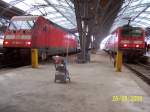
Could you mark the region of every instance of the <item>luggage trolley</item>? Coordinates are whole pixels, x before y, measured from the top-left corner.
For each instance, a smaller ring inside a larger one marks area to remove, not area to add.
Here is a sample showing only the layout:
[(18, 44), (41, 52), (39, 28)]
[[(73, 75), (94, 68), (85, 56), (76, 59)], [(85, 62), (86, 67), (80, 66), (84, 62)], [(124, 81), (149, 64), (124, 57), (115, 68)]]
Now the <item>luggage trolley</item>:
[(66, 66), (65, 59), (64, 57), (58, 56), (54, 56), (53, 59), (54, 59), (55, 69), (56, 69), (54, 82), (56, 82), (58, 79), (61, 83), (62, 82), (66, 83), (68, 79), (70, 83), (70, 78), (69, 73)]

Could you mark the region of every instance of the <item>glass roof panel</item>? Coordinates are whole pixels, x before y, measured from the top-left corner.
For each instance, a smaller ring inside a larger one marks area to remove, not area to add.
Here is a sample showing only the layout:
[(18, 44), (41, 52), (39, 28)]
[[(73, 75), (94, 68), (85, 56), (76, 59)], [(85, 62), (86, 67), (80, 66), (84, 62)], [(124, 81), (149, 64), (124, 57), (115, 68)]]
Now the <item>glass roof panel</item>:
[(57, 11), (53, 8), (51, 7), (47, 7), (44, 9), (48, 11), (46, 12), (52, 12)]
[(147, 17), (148, 16), (149, 18), (150, 15), (146, 13), (143, 13), (139, 16), (142, 17)]
[(150, 6), (149, 8), (145, 11), (150, 11)]
[(148, 0), (141, 0), (141, 3), (149, 3), (150, 1)]
[(142, 21), (148, 24), (150, 23), (150, 20), (146, 19), (136, 18), (135, 21)]
[(51, 0), (51, 3), (54, 4), (58, 4), (59, 6), (59, 2), (58, 1), (60, 0)]
[(57, 16), (53, 14), (48, 14), (50, 15), (45, 16), (46, 18), (51, 20), (55, 19), (64, 18), (61, 16)]
[(59, 19), (54, 19), (52, 20), (56, 23), (61, 21), (64, 22), (67, 20), (65, 18), (61, 18)]
[(139, 27), (146, 27), (146, 25), (140, 22), (136, 21), (135, 21), (131, 23), (132, 26)]
[[(67, 28), (68, 25), (68, 29), (73, 29), (77, 27), (76, 23), (76, 19), (75, 14), (74, 7), (73, 3), (69, 0), (2, 0), (10, 4), (11, 5), (16, 7), (26, 12), (26, 14), (37, 15), (41, 15), (50, 20), (54, 22), (56, 22), (56, 24), (61, 25), (63, 27)], [(60, 21), (58, 20), (63, 20), (64, 21), (63, 23), (65, 24), (58, 24), (60, 23), (56, 21)], [(60, 19), (59, 18), (60, 16)]]
[[(19, 3), (15, 5), (14, 6), (18, 8), (19, 8), (23, 7), (24, 12), (25, 11), (29, 9), (30, 7), (22, 2)], [(21, 6), (22, 7), (20, 7), (20, 6)]]
[(23, 1), (25, 4), (32, 5), (36, 3), (35, 0), (25, 0)]
[(36, 11), (33, 11), (29, 14), (36, 15), (41, 15), (41, 12), (38, 10), (34, 10)]

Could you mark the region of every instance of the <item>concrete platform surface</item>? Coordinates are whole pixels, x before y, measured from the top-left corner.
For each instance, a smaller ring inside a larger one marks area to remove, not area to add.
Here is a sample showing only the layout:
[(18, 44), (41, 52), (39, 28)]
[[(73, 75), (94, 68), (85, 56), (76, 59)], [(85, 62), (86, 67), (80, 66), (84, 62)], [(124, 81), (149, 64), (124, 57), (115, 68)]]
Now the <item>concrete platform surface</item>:
[[(137, 84), (136, 80), (133, 75), (128, 69), (124, 68), (122, 72), (118, 73), (114, 71), (113, 65), (110, 61), (109, 57), (102, 52), (97, 53), (99, 54), (92, 55), (92, 59), (91, 63), (84, 64), (80, 64), (70, 63), (68, 66), (69, 70), (71, 73), (71, 83), (63, 84), (58, 83), (54, 83), (54, 72), (55, 74), (54, 66), (51, 64), (42, 65), (37, 69), (33, 69), (29, 66), (15, 69), (5, 70), (0, 70), (0, 112), (150, 112), (150, 98), (149, 93), (145, 91), (142, 87)], [(133, 101), (133, 96), (140, 96), (141, 100), (139, 101)], [(129, 99), (123, 100), (119, 100), (124, 97)], [(144, 89), (148, 90), (149, 86)], [(143, 83), (140, 79), (141, 83)]]

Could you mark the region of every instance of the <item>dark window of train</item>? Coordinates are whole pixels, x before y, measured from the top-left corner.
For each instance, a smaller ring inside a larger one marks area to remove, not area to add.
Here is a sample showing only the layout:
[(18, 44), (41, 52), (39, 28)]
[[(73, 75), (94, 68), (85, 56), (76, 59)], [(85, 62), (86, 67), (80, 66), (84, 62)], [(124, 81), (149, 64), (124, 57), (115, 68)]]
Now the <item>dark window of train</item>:
[(130, 31), (132, 29), (124, 28), (126, 29), (122, 29), (121, 35), (124, 37), (130, 37), (131, 36)]
[(141, 29), (137, 28), (131, 28), (133, 29), (129, 28), (125, 28), (127, 29), (123, 29), (121, 33), (122, 36), (125, 37), (141, 37), (143, 35), (143, 31)]
[(131, 33), (132, 35), (132, 37), (141, 37), (143, 35), (143, 31), (140, 29), (133, 29)]

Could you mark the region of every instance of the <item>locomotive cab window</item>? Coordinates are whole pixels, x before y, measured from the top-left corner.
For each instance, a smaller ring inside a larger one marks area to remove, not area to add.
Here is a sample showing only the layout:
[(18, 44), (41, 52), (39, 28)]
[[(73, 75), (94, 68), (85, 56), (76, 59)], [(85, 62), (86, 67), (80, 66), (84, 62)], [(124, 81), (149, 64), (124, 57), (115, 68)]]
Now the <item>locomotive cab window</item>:
[(144, 32), (140, 29), (133, 29), (131, 33), (132, 35), (132, 37), (141, 37), (143, 33)]
[(124, 37), (128, 38), (133, 37), (140, 37), (144, 34), (143, 33), (142, 29), (138, 28), (125, 28), (123, 29), (122, 30), (121, 35)]
[(131, 33), (132, 29), (130, 28), (123, 28), (121, 32), (121, 35), (124, 37), (130, 37), (131, 35)]
[(15, 30), (26, 29), (24, 30), (28, 29), (31, 29), (34, 25), (35, 21), (33, 20), (15, 20), (11, 21), (11, 22), (9, 26), (9, 30)]

